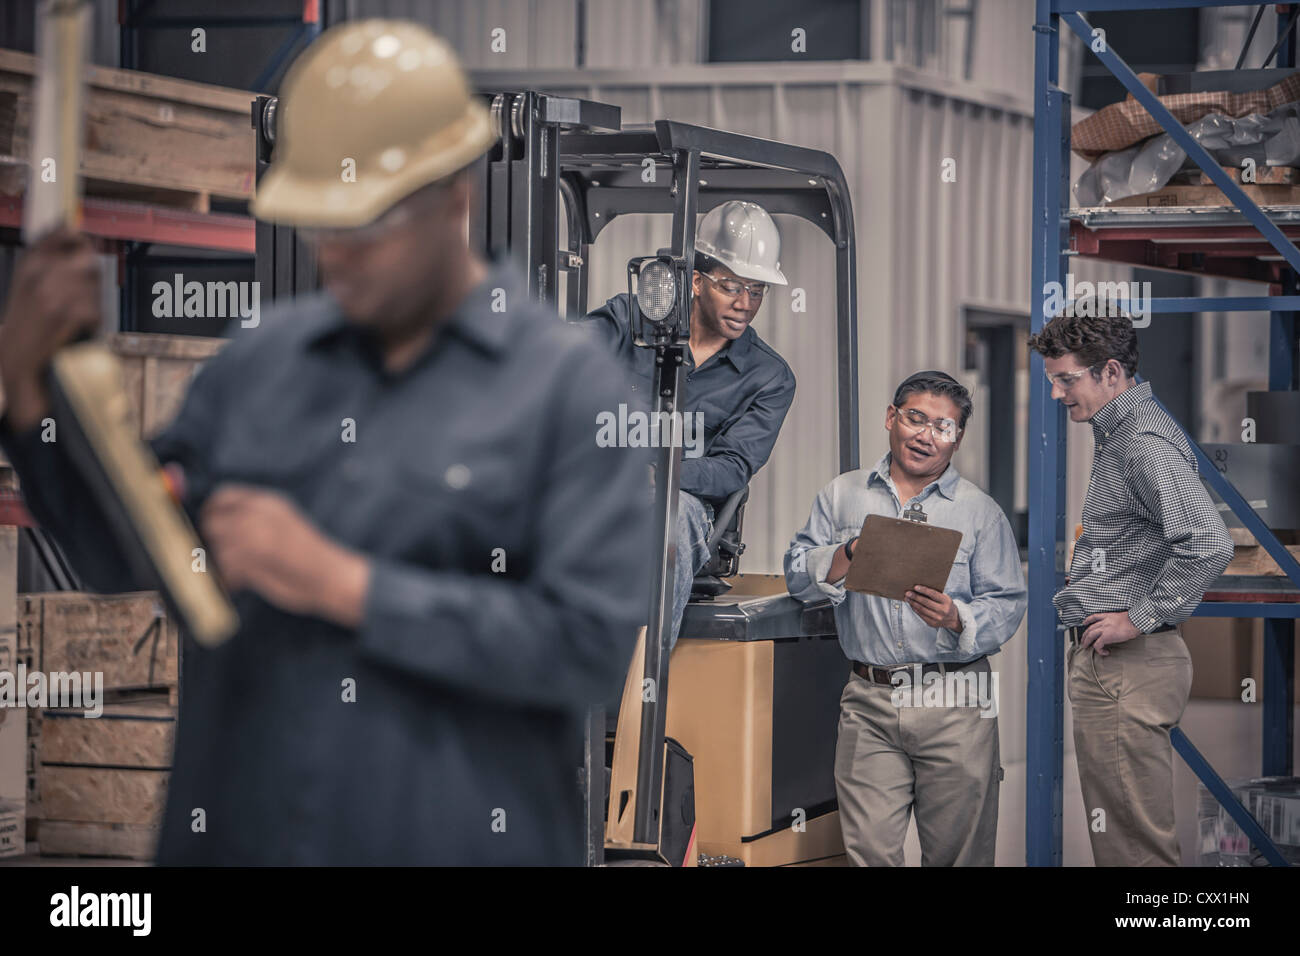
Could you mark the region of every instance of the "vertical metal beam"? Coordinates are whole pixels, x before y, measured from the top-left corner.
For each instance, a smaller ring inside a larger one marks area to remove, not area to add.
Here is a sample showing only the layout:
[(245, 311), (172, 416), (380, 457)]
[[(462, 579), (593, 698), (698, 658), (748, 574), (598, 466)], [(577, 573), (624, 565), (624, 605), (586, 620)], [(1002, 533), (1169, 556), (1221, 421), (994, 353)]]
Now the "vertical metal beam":
[(832, 194), (831, 210), (835, 216), (836, 252), (837, 348), (837, 381), (839, 416), (839, 464), (841, 473), (860, 468), (859, 392), (857, 370), (858, 356), (856, 277), (857, 273), (855, 237), (851, 200), (846, 191), (841, 193), (836, 184), (828, 184), (827, 188)]
[(604, 865), (604, 847), (605, 813), (607, 804), (604, 784), (605, 776), (605, 753), (606, 713), (604, 707), (595, 707), (587, 711), (584, 721), (584, 740), (581, 788), (584, 802), (584, 864), (590, 868)]
[(1295, 30), (1291, 28), (1290, 19), (1294, 4), (1287, 5), (1279, 5), (1278, 10), (1285, 9), (1285, 13), (1280, 13), (1276, 22), (1277, 39), (1281, 40), (1285, 33), (1286, 37), (1277, 52), (1277, 65), (1280, 70), (1295, 67), (1295, 55), (1296, 49)]
[[(1269, 362), (1269, 390), (1293, 390), (1297, 388), (1297, 313), (1293, 311), (1271, 311), (1270, 317)], [(1295, 297), (1300, 287), (1295, 271), (1287, 269), (1282, 274), (1282, 294), (1286, 297)]]
[[(1065, 429), (1063, 409), (1051, 398), (1040, 355), (1031, 355), (1029, 470), (1029, 580), (1026, 820), (1026, 864), (1033, 866), (1060, 865), (1062, 852), (1063, 700), (1063, 643), (1052, 598), (1063, 582)], [(1064, 281), (1064, 253), (1069, 233), (1062, 209), (1068, 189), (1069, 96), (1056, 88), (1059, 50), (1058, 18), (1050, 11), (1050, 0), (1038, 0), (1035, 32), (1034, 157), (1031, 329), (1036, 333), (1046, 324), (1044, 285)]]
[(522, 147), (510, 162), (510, 251), (525, 275), (529, 295), (538, 301), (554, 303), (558, 257), (558, 128), (542, 120), (539, 94), (530, 91), (513, 97), (507, 124)]
[(1291, 776), (1293, 771), (1295, 684), (1295, 622), (1288, 618), (1269, 618), (1264, 621), (1264, 647), (1262, 685), (1263, 722), (1261, 767), (1264, 776)]
[[(654, 552), (660, 558), (653, 574), (645, 651), (645, 675), (652, 699), (642, 706), (637, 791), (633, 836), (637, 843), (658, 844), (659, 839), (668, 671), (667, 654), (670, 638), (676, 558), (676, 528), (680, 494), (681, 440), (664, 442), (661, 437), (656, 466)], [(673, 195), (676, 199), (673, 216), (672, 254), (675, 259), (693, 263), (700, 156), (697, 150), (677, 150), (673, 156)], [(683, 330), (676, 343), (656, 347), (655, 402), (655, 421), (665, 420), (658, 414), (678, 412), (678, 400), (682, 393), (682, 368), (689, 330)], [(687, 317), (690, 310), (690, 285), (688, 279), (682, 300)]]

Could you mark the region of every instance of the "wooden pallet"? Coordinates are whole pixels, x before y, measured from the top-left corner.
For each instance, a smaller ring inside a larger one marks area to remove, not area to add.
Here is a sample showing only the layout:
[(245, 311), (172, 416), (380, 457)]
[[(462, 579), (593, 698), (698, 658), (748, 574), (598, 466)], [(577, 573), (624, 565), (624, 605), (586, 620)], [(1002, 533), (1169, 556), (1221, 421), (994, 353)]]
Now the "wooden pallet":
[[(1219, 207), (1234, 208), (1222, 191), (1215, 186), (1198, 184), (1188, 185), (1173, 184), (1152, 192), (1129, 197), (1110, 203), (1111, 207)], [(1300, 185), (1271, 184), (1259, 185), (1243, 184), (1241, 187), (1247, 196), (1260, 206), (1300, 205)]]
[[(1267, 185), (1271, 184), (1292, 185), (1300, 184), (1300, 169), (1288, 166), (1271, 167), (1263, 166), (1256, 166), (1254, 185)], [(1242, 181), (1243, 171), (1240, 167), (1224, 166), (1220, 168), (1240, 185), (1253, 185)], [(1197, 170), (1195, 182), (1202, 185), (1214, 185), (1213, 181), (1208, 174), (1202, 170)]]
[[(137, 72), (90, 66), (87, 73), (85, 143), (80, 166), (86, 195), (167, 205), (204, 213), (214, 198), (245, 201), (252, 197), (255, 175), (255, 140), (250, 118), (253, 93)], [(0, 50), (0, 193), (15, 195), (25, 192), (30, 156), (35, 56), (11, 50)]]

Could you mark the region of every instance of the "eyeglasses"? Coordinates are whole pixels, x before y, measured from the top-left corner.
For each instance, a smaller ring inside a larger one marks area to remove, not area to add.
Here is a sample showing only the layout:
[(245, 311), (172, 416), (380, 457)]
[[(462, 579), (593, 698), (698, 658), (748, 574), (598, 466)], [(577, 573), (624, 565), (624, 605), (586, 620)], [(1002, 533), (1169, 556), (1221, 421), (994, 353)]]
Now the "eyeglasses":
[(936, 442), (943, 443), (954, 443), (963, 431), (954, 420), (944, 418), (931, 420), (924, 414), (916, 409), (904, 409), (894, 406), (899, 416), (915, 434), (920, 434), (928, 429)]
[(1092, 370), (1097, 366), (1093, 366), (1073, 372), (1053, 374), (1043, 371), (1050, 385), (1059, 385), (1063, 391), (1067, 391), (1071, 389), (1084, 374)]
[(705, 273), (699, 273), (714, 284), (726, 294), (734, 298), (739, 298), (743, 292), (747, 292), (752, 300), (760, 304), (769, 286), (765, 283), (757, 283), (747, 284), (728, 278), (718, 279)]

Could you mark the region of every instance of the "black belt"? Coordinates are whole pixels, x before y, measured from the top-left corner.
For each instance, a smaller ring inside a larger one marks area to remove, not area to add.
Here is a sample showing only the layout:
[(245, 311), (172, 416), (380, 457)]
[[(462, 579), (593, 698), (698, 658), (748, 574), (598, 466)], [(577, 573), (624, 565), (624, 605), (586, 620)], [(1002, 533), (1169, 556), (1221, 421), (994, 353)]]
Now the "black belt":
[[(906, 673), (910, 679), (914, 672), (914, 664), (895, 665), (888, 667), (880, 667), (854, 661), (852, 665), (853, 672), (867, 681), (884, 685), (893, 686), (892, 675), (900, 671)], [(963, 670), (984, 660), (985, 655), (971, 661), (950, 663), (928, 663), (921, 665), (923, 674)]]
[[(1072, 644), (1079, 644), (1086, 628), (1083, 624), (1065, 628), (1067, 640)], [(1155, 634), (1177, 630), (1177, 625), (1165, 624), (1146, 634)]]

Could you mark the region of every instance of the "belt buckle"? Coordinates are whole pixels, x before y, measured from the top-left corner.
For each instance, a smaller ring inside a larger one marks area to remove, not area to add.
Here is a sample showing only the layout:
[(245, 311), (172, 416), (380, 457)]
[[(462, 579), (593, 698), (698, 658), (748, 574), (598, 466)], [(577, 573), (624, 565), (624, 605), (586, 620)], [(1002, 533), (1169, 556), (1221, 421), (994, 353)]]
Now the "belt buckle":
[(912, 681), (911, 667), (914, 665), (906, 664), (892, 667), (881, 667), (876, 669), (882, 672), (885, 677), (885, 683), (892, 687), (896, 686), (893, 680), (894, 673), (903, 673), (906, 677), (906, 682), (909, 686)]

